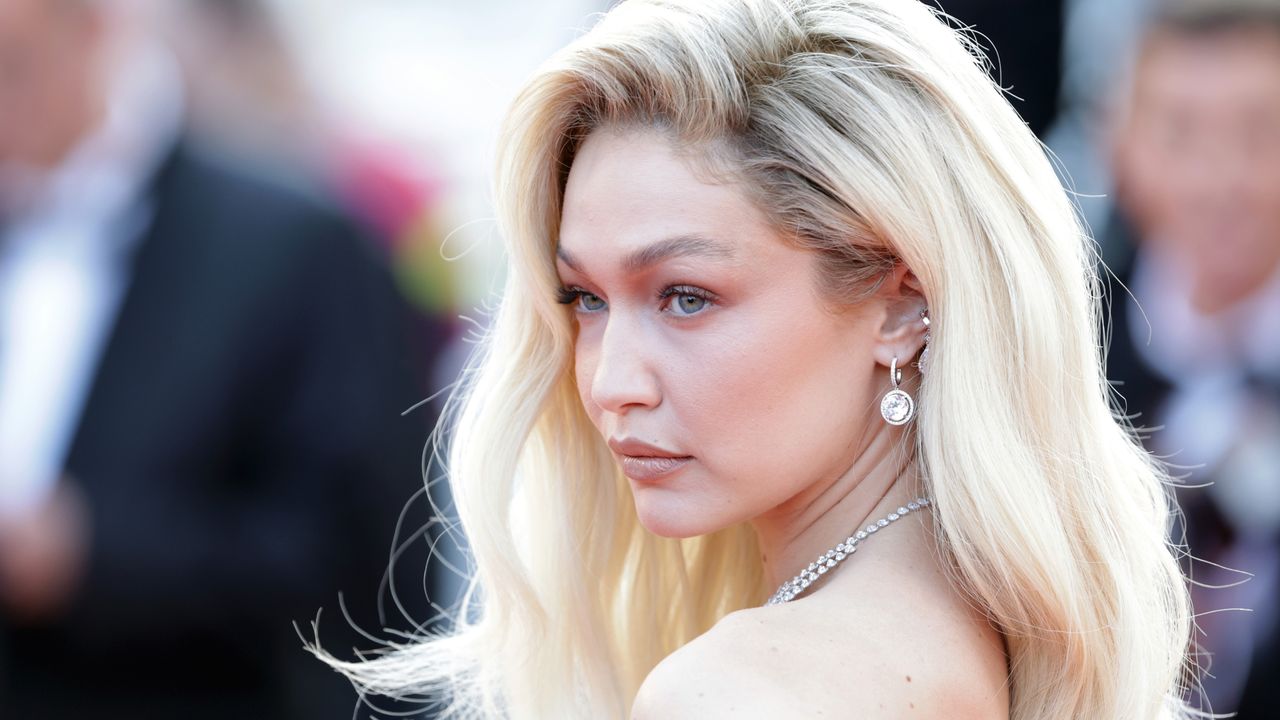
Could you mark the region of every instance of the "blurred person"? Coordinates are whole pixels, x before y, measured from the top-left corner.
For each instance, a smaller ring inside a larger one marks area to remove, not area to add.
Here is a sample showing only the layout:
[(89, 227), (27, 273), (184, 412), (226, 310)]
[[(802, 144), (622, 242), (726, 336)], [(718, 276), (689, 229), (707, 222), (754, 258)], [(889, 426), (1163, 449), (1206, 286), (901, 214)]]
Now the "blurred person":
[(1106, 225), (1114, 210), (1112, 165), (1109, 150), (1108, 102), (1115, 96), (1117, 69), (1129, 66), (1155, 0), (1066, 0), (1063, 45), (1063, 62), (1058, 116), (1043, 138), (1055, 157), (1055, 165), (1085, 224), (1099, 241), (1099, 255), (1109, 266), (1118, 262), (1123, 255), (1123, 242), (1114, 243)]
[(177, 7), (170, 18), (190, 100), (187, 120), (194, 134), (239, 153), (276, 158), (303, 165), (325, 181), (354, 213), (378, 230), (378, 237), (387, 242), (401, 283), (409, 298), (437, 319), (455, 314), (461, 290), (457, 286), (458, 262), (446, 263), (439, 252), (446, 234), (444, 219), (447, 188), (440, 167), (420, 152), (410, 152), (370, 131), (341, 104), (324, 101), (285, 35), (289, 17), (267, 0), (190, 0)]
[(7, 718), (347, 718), (356, 699), (339, 675), (319, 671), (301, 649), (291, 621), (306, 621), (345, 590), (353, 617), (371, 627), (396, 624), (373, 608), (397, 515), (420, 481), (417, 463), (428, 425), (421, 414), (399, 417), (420, 396), (429, 348), (414, 347), (407, 333), (410, 318), (368, 234), (321, 196), (279, 172), (204, 151), (185, 136), (183, 87), (173, 62), (152, 30), (153, 6), (141, 0), (8, 0), (0, 5), (0, 716)]
[[(424, 153), (370, 131), (343, 102), (325, 102), (289, 40), (290, 15), (268, 0), (185, 0), (164, 17), (182, 68), (187, 111), (185, 121), (191, 136), (228, 152), (300, 167), (328, 189), (346, 209), (371, 228), (389, 256), (399, 290), (416, 311), (415, 336), (436, 350), (427, 385), (444, 388), (456, 377), (465, 356), (464, 327), (457, 317), (463, 298), (461, 259), (445, 257), (451, 186), (445, 182), (441, 169)], [(431, 522), (428, 538), (443, 562), (463, 567), (463, 557), (450, 551), (456, 541), (444, 537), (442, 524), (419, 512), (410, 517), (409, 531)], [(453, 572), (428, 573), (430, 595), (434, 598), (457, 597), (463, 588)], [(446, 485), (433, 482), (430, 504), (443, 509), (450, 505)], [(428, 414), (438, 414), (442, 401), (432, 400)]]
[(256, 157), (266, 156), (311, 166), (318, 171), (325, 152), (332, 112), (319, 101), (319, 92), (309, 80), (283, 30), (287, 28), (276, 3), (266, 0), (187, 0), (174, 6), (166, 18), (169, 30), (176, 39), (174, 50), (183, 66), (188, 109), (187, 122), (195, 134), (230, 148), (239, 148)]
[(449, 477), (475, 560), (474, 593), (449, 634), (417, 638), (365, 663), (331, 662), (369, 691), (435, 700), (463, 717), (582, 718), (948, 717), (1027, 720), (1186, 717), (1181, 688), (1191, 630), (1187, 591), (1165, 532), (1170, 513), (1164, 471), (1113, 415), (1096, 338), (1098, 280), (1089, 244), (1041, 146), (958, 34), (924, 3), (895, 0), (629, 0), (532, 75), (509, 111), (498, 155), (496, 201), (510, 260), (506, 290), (455, 407)]
[(1280, 691), (1273, 680), (1280, 671), (1280, 384), (1280, 2), (1221, 0), (1168, 5), (1158, 11), (1140, 46), (1126, 95), (1114, 120), (1113, 157), (1121, 218), (1116, 235), (1131, 235), (1129, 257), (1116, 265), (1117, 279), (1110, 292), (1113, 315), (1108, 373), (1142, 425), (1150, 427), (1149, 447), (1186, 471), (1191, 484), (1209, 486), (1182, 492), (1191, 554), (1206, 561), (1192, 564), (1200, 647), (1207, 666), (1203, 697), (1215, 712), (1236, 712), (1244, 719), (1280, 716)]
[(407, 154), (370, 134), (339, 105), (324, 102), (285, 36), (286, 20), (267, 0), (189, 0), (173, 7), (166, 24), (176, 39), (175, 50), (182, 64), (188, 105), (187, 122), (194, 136), (234, 152), (304, 166), (334, 189), (349, 206), (379, 231), (379, 239), (398, 245), (440, 194), (439, 179), (417, 170)]

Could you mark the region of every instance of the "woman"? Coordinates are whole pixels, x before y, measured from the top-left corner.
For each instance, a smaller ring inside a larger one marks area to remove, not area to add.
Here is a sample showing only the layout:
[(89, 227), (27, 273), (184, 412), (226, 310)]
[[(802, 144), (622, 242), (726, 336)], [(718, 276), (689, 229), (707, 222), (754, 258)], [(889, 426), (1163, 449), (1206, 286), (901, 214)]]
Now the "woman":
[(460, 716), (536, 718), (904, 717), (1135, 718), (1178, 715), (1190, 622), (1183, 581), (1164, 533), (1169, 511), (1162, 475), (1112, 413), (1099, 359), (1094, 252), (1041, 149), (959, 37), (922, 4), (900, 0), (630, 0), (542, 67), (511, 108), (500, 156), (496, 191), (511, 261), (506, 293), (457, 408), (449, 469), (458, 511), (475, 556), (475, 581), (454, 633), (409, 644), (362, 665), (331, 662), (369, 692), (447, 697)]

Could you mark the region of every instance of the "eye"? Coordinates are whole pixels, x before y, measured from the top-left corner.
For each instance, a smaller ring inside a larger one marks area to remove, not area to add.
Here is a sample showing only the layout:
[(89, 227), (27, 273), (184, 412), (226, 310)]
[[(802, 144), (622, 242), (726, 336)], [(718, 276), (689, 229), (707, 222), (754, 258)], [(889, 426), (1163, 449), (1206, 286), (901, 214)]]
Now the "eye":
[(692, 295), (677, 295), (674, 304), (679, 310), (681, 314), (693, 314), (702, 309), (706, 302), (704, 298)]
[(659, 293), (659, 298), (664, 300), (671, 299), (667, 306), (672, 308), (672, 314), (682, 317), (687, 317), (701, 313), (712, 304), (713, 298), (710, 293), (697, 287), (682, 285), (668, 287)]
[(577, 303), (575, 308), (585, 312), (595, 312), (603, 309), (606, 305), (603, 299), (578, 287), (559, 288), (557, 302), (567, 305)]

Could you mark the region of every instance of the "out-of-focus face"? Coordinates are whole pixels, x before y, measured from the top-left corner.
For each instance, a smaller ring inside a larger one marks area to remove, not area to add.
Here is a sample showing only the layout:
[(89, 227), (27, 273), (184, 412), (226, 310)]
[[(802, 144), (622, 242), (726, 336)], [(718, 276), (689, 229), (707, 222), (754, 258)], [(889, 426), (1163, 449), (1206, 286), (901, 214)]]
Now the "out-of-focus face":
[(1155, 243), (1183, 266), (1192, 278), (1192, 301), (1202, 312), (1216, 311), (1250, 294), (1275, 273), (1280, 263), (1280, 33), (1261, 28), (1229, 30), (1198, 36), (1163, 33), (1152, 37), (1136, 69), (1130, 116), (1118, 135), (1115, 155), (1121, 201), (1138, 226), (1145, 242)]
[(78, 0), (2, 0), (0, 4), (0, 164), (19, 164), (41, 168), (55, 166), (90, 121), (95, 67), (100, 37), (97, 10)]
[[(863, 306), (836, 314), (819, 294), (813, 254), (788, 245), (739, 187), (705, 181), (663, 135), (653, 130), (603, 130), (591, 134), (572, 164), (564, 203), (557, 267), (576, 325), (576, 378), (583, 407), (629, 476), (641, 523), (657, 535), (689, 538), (765, 514), (813, 483), (836, 478), (853, 463), (868, 419), (876, 416), (878, 374), (868, 339), (879, 320)], [(656, 453), (682, 457), (678, 460), (632, 459)], [(618, 446), (619, 441), (638, 441), (658, 449)]]

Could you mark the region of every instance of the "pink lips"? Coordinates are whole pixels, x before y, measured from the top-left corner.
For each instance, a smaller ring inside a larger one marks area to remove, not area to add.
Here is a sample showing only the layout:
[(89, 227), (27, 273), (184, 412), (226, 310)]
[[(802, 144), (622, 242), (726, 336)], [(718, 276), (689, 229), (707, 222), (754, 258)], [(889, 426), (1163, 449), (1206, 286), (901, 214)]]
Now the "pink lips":
[(683, 456), (668, 450), (632, 439), (620, 439), (610, 438), (608, 444), (620, 461), (624, 474), (631, 479), (638, 481), (653, 481), (671, 474), (686, 465), (693, 459), (689, 456)]
[(620, 461), (625, 475), (633, 480), (642, 481), (653, 481), (669, 474), (688, 463), (692, 458), (639, 457), (623, 456)]

